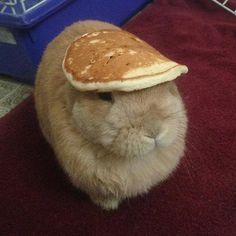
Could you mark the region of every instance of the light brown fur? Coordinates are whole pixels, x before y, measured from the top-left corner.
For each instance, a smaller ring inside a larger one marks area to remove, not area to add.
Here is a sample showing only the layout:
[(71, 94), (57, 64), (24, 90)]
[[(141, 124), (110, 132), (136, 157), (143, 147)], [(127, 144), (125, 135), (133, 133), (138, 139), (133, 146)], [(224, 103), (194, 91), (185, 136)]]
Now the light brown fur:
[(136, 196), (146, 192), (155, 185), (166, 179), (169, 175), (175, 169), (184, 153), (185, 143), (185, 136), (187, 125), (187, 119), (185, 109), (177, 88), (173, 81), (146, 89), (127, 93), (123, 92), (113, 92), (113, 102), (100, 100), (95, 92), (79, 92), (69, 85), (62, 71), (62, 61), (67, 46), (79, 35), (101, 29), (108, 29), (116, 27), (107, 23), (96, 21), (85, 21), (76, 23), (69, 27), (51, 42), (45, 52), (38, 70), (35, 88), (35, 104), (39, 121), (43, 134), (54, 150), (60, 164), (74, 185), (88, 194), (93, 202), (106, 209), (115, 209), (123, 199)]

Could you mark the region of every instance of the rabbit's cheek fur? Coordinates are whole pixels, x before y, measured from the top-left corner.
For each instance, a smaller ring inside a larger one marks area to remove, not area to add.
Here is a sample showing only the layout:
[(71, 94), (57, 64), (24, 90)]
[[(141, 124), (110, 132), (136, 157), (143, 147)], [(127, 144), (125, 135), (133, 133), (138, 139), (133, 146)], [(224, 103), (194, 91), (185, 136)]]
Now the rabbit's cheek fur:
[(107, 106), (102, 104), (98, 104), (93, 107), (91, 106), (91, 102), (83, 99), (80, 100), (82, 101), (76, 101), (73, 107), (72, 112), (73, 119), (76, 127), (78, 131), (82, 135), (88, 140), (93, 143), (99, 143), (101, 142), (101, 138), (104, 134), (101, 133), (101, 127), (104, 122), (104, 116), (105, 116), (108, 109), (108, 107)]

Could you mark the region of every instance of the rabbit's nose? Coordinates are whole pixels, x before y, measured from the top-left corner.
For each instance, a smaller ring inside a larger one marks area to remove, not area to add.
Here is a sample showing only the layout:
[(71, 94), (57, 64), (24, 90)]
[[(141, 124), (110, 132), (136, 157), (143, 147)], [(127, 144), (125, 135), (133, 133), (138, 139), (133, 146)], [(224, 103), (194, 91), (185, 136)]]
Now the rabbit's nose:
[(160, 128), (161, 127), (154, 129), (153, 129), (148, 132), (149, 133), (145, 135), (145, 137), (155, 140), (156, 145), (161, 142), (162, 142), (163, 139), (166, 135), (168, 131), (168, 127), (164, 127)]
[(146, 132), (145, 136), (153, 139), (157, 139), (160, 135), (161, 131), (160, 125), (153, 125), (150, 127), (146, 127)]
[(155, 139), (158, 141), (161, 141), (159, 140), (163, 139), (163, 137), (167, 134), (168, 130), (168, 127), (164, 127), (164, 128), (160, 130)]
[(148, 135), (144, 135), (144, 138), (145, 140), (153, 143), (155, 141), (155, 137), (150, 136)]
[(156, 146), (160, 145), (163, 146), (161, 145), (165, 145), (166, 141), (166, 137), (168, 136), (168, 127), (166, 127), (160, 130), (160, 131), (155, 138), (155, 142)]

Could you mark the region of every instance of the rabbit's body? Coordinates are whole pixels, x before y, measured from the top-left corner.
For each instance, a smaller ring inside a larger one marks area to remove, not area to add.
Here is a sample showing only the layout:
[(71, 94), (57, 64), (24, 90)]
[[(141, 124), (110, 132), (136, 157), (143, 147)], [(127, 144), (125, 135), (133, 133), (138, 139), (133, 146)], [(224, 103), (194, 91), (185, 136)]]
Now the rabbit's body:
[(45, 137), (53, 148), (60, 163), (74, 185), (87, 193), (94, 202), (106, 209), (116, 209), (121, 200), (130, 197), (147, 192), (153, 186), (166, 179), (171, 172), (175, 169), (184, 152), (187, 120), (183, 102), (173, 82), (166, 83), (146, 89), (129, 93), (113, 92), (113, 102), (101, 100), (95, 92), (80, 92), (71, 87), (66, 80), (61, 67), (63, 58), (67, 47), (75, 38), (82, 34), (102, 29), (112, 29), (117, 27), (105, 23), (94, 21), (84, 21), (70, 26), (54, 40), (50, 43), (42, 59), (37, 75), (35, 90), (35, 102), (40, 126)]

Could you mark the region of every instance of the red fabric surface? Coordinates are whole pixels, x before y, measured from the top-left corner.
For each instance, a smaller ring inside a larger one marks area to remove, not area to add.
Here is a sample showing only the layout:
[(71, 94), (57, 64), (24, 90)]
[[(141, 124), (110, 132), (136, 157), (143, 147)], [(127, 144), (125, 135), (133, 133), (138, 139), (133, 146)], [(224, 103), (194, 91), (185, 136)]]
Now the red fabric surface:
[(77, 190), (71, 185), (58, 165), (51, 149), (40, 134), (34, 110), (33, 97), (29, 98), (0, 121), (0, 229), (1, 235), (24, 234), (46, 235), (50, 234), (73, 235), (167, 235), (219, 235), (230, 236), (235, 234), (236, 230), (236, 114), (236, 84), (235, 80), (236, 60), (235, 56), (236, 48), (236, 18), (210, 1), (178, 0), (159, 0), (130, 22), (124, 28), (138, 35), (171, 58), (188, 65), (190, 73), (178, 80), (189, 114), (189, 128), (186, 154), (177, 170), (168, 180), (145, 195), (124, 202), (117, 211), (111, 212), (104, 211), (92, 204), (86, 195)]

